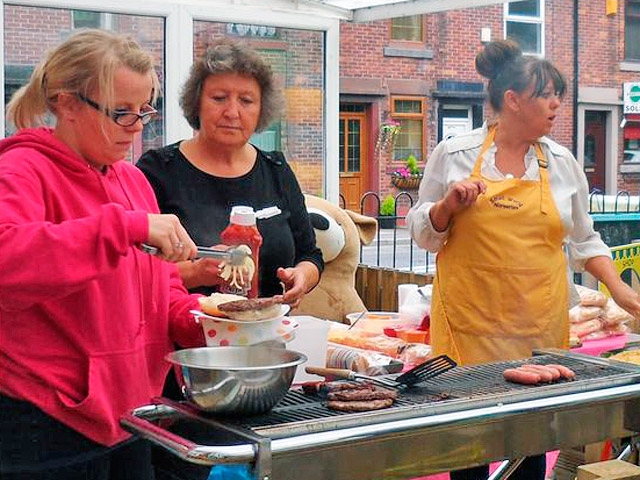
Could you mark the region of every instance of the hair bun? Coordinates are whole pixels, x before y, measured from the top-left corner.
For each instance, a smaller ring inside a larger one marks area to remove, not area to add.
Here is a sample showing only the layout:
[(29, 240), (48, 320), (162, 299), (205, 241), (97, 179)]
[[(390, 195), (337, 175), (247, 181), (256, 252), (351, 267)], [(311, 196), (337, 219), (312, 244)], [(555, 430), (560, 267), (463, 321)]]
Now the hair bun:
[(476, 70), (483, 76), (489, 79), (493, 79), (504, 70), (505, 66), (518, 58), (522, 57), (522, 51), (519, 45), (515, 41), (508, 39), (493, 42), (489, 42), (482, 51), (476, 57)]

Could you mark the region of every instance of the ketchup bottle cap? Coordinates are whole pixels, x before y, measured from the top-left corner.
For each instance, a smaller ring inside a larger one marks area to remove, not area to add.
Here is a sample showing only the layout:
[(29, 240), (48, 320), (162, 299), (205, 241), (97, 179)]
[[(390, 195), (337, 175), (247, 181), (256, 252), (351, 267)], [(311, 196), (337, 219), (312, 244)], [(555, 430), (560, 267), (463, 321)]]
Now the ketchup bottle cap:
[(238, 225), (247, 226), (251, 226), (256, 225), (256, 216), (254, 211), (252, 207), (246, 206), (235, 206), (231, 208), (230, 223)]

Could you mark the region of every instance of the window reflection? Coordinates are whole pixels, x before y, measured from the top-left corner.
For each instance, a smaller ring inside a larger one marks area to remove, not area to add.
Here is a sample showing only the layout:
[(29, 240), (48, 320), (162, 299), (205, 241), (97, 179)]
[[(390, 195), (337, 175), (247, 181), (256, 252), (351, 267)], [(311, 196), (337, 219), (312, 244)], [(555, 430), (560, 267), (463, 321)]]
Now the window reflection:
[(251, 46), (259, 52), (271, 66), (284, 92), (286, 103), (283, 117), (279, 123), (275, 123), (263, 132), (255, 133), (250, 142), (263, 150), (281, 150), (296, 174), (303, 190), (308, 193), (323, 194), (324, 124), (323, 114), (324, 108), (324, 33), (320, 31), (313, 31), (231, 23), (204, 21), (194, 21), (194, 58), (200, 57), (210, 42), (217, 38), (226, 37), (249, 41)]
[[(4, 44), (5, 66), (5, 106), (14, 92), (27, 82), (36, 64), (40, 61), (46, 50), (55, 46), (68, 37), (78, 27), (98, 27), (132, 35), (148, 51), (152, 52), (156, 60), (158, 74), (162, 83), (164, 76), (164, 18), (134, 15), (114, 14), (57, 8), (47, 8), (4, 4), (4, 19), (5, 35)], [(164, 143), (164, 111), (162, 97), (164, 87), (157, 106), (159, 114), (144, 130), (142, 135), (135, 141), (130, 154), (130, 160), (136, 160), (142, 152), (150, 148), (161, 147)], [(15, 131), (15, 127), (7, 124), (4, 135), (9, 135)], [(28, 24), (24, 18), (29, 18)], [(52, 117), (50, 123), (55, 122)]]

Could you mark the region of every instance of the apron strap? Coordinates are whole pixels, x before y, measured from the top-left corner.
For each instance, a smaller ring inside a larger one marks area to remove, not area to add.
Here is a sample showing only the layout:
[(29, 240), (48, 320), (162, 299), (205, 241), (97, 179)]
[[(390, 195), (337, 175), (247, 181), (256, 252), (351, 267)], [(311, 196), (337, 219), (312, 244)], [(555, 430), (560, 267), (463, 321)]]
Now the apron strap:
[(550, 201), (550, 187), (547, 168), (548, 166), (548, 162), (542, 150), (540, 143), (536, 143), (534, 147), (536, 154), (539, 168), (540, 178), (540, 206), (542, 214), (547, 215), (549, 208), (548, 202)]
[(494, 141), (496, 129), (496, 125), (489, 128), (487, 136), (486, 136), (475, 164), (470, 177), (472, 178), (481, 179), (481, 167), (483, 162), (483, 158), (485, 153)]

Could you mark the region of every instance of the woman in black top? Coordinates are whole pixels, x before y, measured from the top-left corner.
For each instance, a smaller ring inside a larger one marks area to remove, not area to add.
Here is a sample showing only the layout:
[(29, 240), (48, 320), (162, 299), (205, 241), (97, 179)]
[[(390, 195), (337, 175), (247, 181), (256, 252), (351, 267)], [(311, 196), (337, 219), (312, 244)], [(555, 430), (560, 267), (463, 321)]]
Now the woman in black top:
[[(144, 154), (137, 163), (154, 187), (162, 212), (177, 214), (196, 244), (207, 246), (220, 244), (220, 232), (228, 225), (231, 206), (246, 205), (257, 210), (273, 206), (279, 207), (282, 214), (266, 219), (258, 219), (257, 226), (263, 238), (259, 262), (259, 297), (282, 294), (281, 281), (285, 286), (284, 302), (296, 306), (304, 294), (316, 285), (323, 267), (322, 254), (315, 244), (315, 236), (308, 217), (301, 190), (293, 172), (280, 152), (263, 152), (247, 142), (254, 132), (266, 128), (278, 112), (281, 102), (270, 68), (256, 52), (241, 44), (221, 39), (210, 46), (202, 58), (194, 63), (180, 99), (185, 118), (196, 131), (195, 137)], [(220, 283), (217, 261), (209, 259), (180, 263), (180, 273), (188, 289), (208, 294), (215, 291)]]

